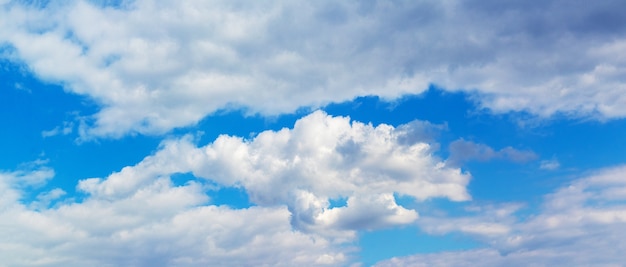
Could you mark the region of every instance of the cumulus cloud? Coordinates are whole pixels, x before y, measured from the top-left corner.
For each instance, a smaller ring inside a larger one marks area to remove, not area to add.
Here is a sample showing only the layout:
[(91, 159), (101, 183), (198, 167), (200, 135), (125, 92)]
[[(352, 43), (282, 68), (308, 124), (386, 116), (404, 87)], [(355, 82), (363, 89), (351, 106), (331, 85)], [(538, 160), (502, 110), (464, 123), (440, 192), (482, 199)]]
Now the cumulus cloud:
[[(244, 188), (254, 204), (265, 206), (286, 205), (293, 215), (292, 224), (301, 230), (327, 234), (334, 237), (351, 238), (358, 229), (372, 229), (410, 223), (418, 218), (417, 212), (397, 205), (393, 193), (408, 196), (418, 200), (440, 197), (456, 201), (470, 200), (466, 187), (471, 175), (447, 166), (432, 154), (433, 150), (428, 143), (415, 139), (424, 128), (420, 123), (410, 123), (396, 128), (383, 124), (376, 126), (351, 121), (346, 117), (331, 117), (320, 110), (297, 121), (294, 128), (263, 132), (250, 140), (232, 136), (221, 136), (206, 146), (196, 148), (190, 137), (165, 142), (156, 154), (148, 157), (136, 165), (113, 174), (105, 180), (94, 178), (81, 181), (78, 187), (96, 198), (113, 199), (131, 194), (155, 177), (188, 172), (224, 186), (235, 186)], [(347, 206), (330, 208), (330, 199), (347, 198)]]
[(468, 161), (487, 161), (495, 159), (505, 160), (520, 163), (531, 161), (536, 159), (537, 155), (533, 152), (529, 150), (520, 150), (510, 147), (506, 147), (497, 151), (487, 145), (464, 140), (465, 139), (458, 139), (449, 144), (449, 149), (450, 155), (447, 162), (452, 165), (460, 165)]
[(623, 263), (623, 250), (625, 246), (626, 235), (623, 230), (626, 225), (626, 207), (624, 203), (626, 196), (626, 165), (602, 170), (583, 178), (576, 180), (546, 196), (538, 213), (521, 220), (514, 214), (520, 206), (506, 205), (498, 207), (485, 207), (472, 216), (451, 218), (441, 217), (421, 218), (420, 225), (426, 230), (432, 233), (445, 233), (455, 231), (472, 235), (486, 242), (490, 247), (465, 251), (415, 255), (403, 258), (396, 258), (381, 262), (376, 266), (552, 266), (556, 265), (579, 266), (618, 266)]
[(234, 1), (201, 1), (169, 2), (148, 0), (122, 1), (116, 6), (90, 1), (77, 0), (36, 5), (25, 1), (11, 1), (0, 7), (0, 42), (4, 47), (3, 56), (25, 64), (39, 78), (64, 85), (67, 91), (89, 96), (102, 106), (84, 125), (83, 138), (98, 136), (118, 137), (130, 132), (163, 133), (175, 127), (191, 125), (219, 109), (244, 108), (252, 113), (275, 114), (293, 111), (304, 106), (318, 106), (329, 102), (349, 100), (357, 96), (376, 95), (389, 99), (408, 93), (420, 93), (433, 83), (451, 90), (470, 90), (483, 106), (498, 112), (522, 110), (546, 117), (559, 112), (581, 116), (598, 116), (604, 118), (622, 118), (626, 115), (624, 75), (625, 69), (626, 20), (619, 11), (625, 9), (624, 2), (607, 0), (585, 3), (585, 8), (579, 8), (567, 0), (551, 0), (538, 3), (487, 1), (334, 2), (326, 1), (278, 1), (263, 4)]
[[(414, 223), (419, 218), (418, 211), (398, 205), (395, 195), (409, 196), (419, 201), (438, 197), (458, 201), (469, 200), (466, 186), (471, 176), (447, 165), (432, 154), (433, 150), (420, 136), (428, 139), (423, 123), (415, 122), (396, 127), (383, 124), (376, 126), (353, 121), (346, 117), (331, 117), (320, 110), (297, 121), (293, 128), (263, 132), (250, 139), (224, 135), (204, 146), (197, 146), (191, 136), (164, 141), (158, 150), (135, 165), (126, 167), (106, 177), (82, 179), (76, 187), (83, 195), (80, 201), (65, 197), (63, 189), (53, 189), (42, 192), (29, 202), (21, 199), (20, 186), (35, 186), (53, 177), (55, 171), (45, 167), (46, 161), (38, 161), (24, 165), (20, 170), (0, 173), (0, 254), (4, 264), (15, 266), (218, 266), (231, 265), (278, 266), (344, 266), (353, 262), (353, 244), (358, 230), (372, 230)], [(238, 187), (246, 191), (253, 206), (242, 209), (214, 205), (207, 192), (216, 187)], [(175, 185), (170, 177), (180, 173), (190, 173), (196, 177), (181, 185)], [(331, 206), (330, 201), (345, 198), (347, 204)]]

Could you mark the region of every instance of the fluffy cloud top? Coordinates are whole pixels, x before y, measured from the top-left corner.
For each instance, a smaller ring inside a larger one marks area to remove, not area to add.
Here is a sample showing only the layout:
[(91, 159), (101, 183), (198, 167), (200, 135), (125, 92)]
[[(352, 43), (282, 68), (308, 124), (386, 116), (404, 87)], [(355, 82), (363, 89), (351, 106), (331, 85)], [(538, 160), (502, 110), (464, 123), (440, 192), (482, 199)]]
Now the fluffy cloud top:
[(130, 132), (161, 133), (177, 127), (190, 125), (218, 109), (244, 107), (251, 112), (274, 114), (293, 111), (302, 106), (318, 106), (328, 102), (348, 100), (356, 96), (371, 95), (394, 98), (406, 93), (420, 93), (433, 83), (452, 90), (465, 89), (477, 93), (479, 102), (495, 111), (525, 110), (543, 116), (561, 112), (584, 116), (595, 115), (605, 118), (620, 118), (626, 116), (626, 88), (623, 82), (626, 68), (626, 19), (619, 11), (626, 7), (622, 1), (603, 0), (584, 3), (556, 0), (529, 3), (522, 1), (416, 1), (402, 2), (368, 1), (278, 1), (263, 4), (237, 1), (159, 1), (149, 0), (123, 1), (116, 7), (96, 2), (77, 0), (36, 5), (21, 1), (9, 1), (0, 8), (0, 43), (4, 44), (3, 56), (26, 64), (39, 78), (62, 84), (70, 92), (89, 96), (103, 107), (81, 128), (83, 137), (124, 135)]
[(492, 206), (475, 209), (476, 215), (465, 217), (450, 218), (440, 217), (422, 218), (419, 223), (424, 229), (432, 233), (443, 233), (458, 231), (475, 236), (489, 244), (490, 248), (434, 254), (416, 255), (404, 258), (397, 258), (382, 262), (376, 266), (551, 266), (559, 265), (576, 266), (619, 266), (624, 260), (623, 250), (625, 246), (626, 235), (623, 230), (626, 225), (626, 206), (623, 202), (626, 198), (626, 166), (619, 166), (600, 171), (587, 177), (581, 178), (545, 197), (540, 212), (523, 220), (516, 219), (515, 212), (521, 207), (517, 205)]

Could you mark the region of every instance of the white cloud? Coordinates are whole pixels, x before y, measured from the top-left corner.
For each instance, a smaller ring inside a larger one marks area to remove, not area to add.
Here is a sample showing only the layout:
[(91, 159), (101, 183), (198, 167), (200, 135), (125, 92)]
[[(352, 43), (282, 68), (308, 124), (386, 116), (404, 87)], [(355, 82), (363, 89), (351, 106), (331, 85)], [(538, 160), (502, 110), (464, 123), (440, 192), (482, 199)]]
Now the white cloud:
[(487, 243), (489, 248), (464, 251), (416, 255), (403, 258), (396, 258), (381, 262), (376, 266), (553, 266), (557, 265), (578, 266), (620, 266), (623, 262), (623, 250), (625, 246), (626, 235), (623, 230), (626, 225), (626, 206), (623, 202), (626, 198), (626, 165), (605, 169), (575, 181), (545, 196), (539, 212), (524, 219), (518, 219), (515, 214), (519, 207), (515, 205), (506, 205), (499, 207), (487, 207), (476, 211), (476, 215), (453, 218), (424, 216), (419, 223), (424, 229), (432, 233), (445, 233), (456, 231), (472, 235)]
[(14, 60), (24, 62), (38, 77), (65, 85), (67, 90), (94, 98), (103, 107), (87, 125), (83, 137), (124, 135), (130, 132), (162, 133), (176, 127), (191, 125), (218, 109), (245, 107), (250, 112), (274, 114), (294, 111), (301, 106), (318, 106), (328, 102), (349, 100), (359, 95), (378, 95), (388, 99), (407, 93), (420, 93), (433, 83), (452, 90), (464, 89), (476, 92), (479, 103), (497, 112), (523, 110), (543, 116), (561, 112), (581, 116), (597, 115), (603, 118), (621, 118), (626, 116), (624, 74), (626, 66), (623, 56), (626, 46), (624, 16), (617, 11), (625, 8), (623, 2), (606, 0), (589, 3), (583, 8), (576, 8), (564, 0), (543, 1), (539, 3), (484, 1), (450, 2), (446, 1), (376, 2), (280, 1), (261, 4), (242, 3), (235, 1), (172, 1), (125, 1), (119, 8), (82, 1), (50, 2), (45, 9), (15, 1), (0, 8), (0, 42), (15, 49), (3, 52)]

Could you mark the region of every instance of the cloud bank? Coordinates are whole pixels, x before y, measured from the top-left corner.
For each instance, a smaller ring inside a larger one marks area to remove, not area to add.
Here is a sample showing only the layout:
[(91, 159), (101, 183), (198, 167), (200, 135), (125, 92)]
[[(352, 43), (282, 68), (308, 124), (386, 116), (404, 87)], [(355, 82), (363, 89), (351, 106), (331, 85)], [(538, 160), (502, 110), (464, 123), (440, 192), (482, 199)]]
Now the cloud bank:
[(529, 3), (522, 1), (412, 1), (408, 2), (314, 1), (277, 1), (262, 4), (237, 1), (197, 1), (173, 2), (138, 0), (121, 2), (114, 6), (95, 1), (46, 2), (37, 5), (23, 1), (5, 1), (0, 10), (2, 56), (24, 64), (40, 79), (61, 84), (69, 92), (88, 96), (100, 105), (101, 109), (86, 120), (80, 133), (84, 137), (119, 137), (129, 133), (160, 134), (173, 128), (191, 125), (219, 109), (244, 108), (249, 112), (269, 115), (291, 112), (301, 107), (313, 107), (366, 95), (376, 95), (390, 100), (408, 93), (421, 93), (432, 83), (449, 90), (465, 90), (474, 94), (481, 105), (496, 112), (526, 111), (543, 117), (561, 113), (577, 116), (592, 116), (604, 119), (626, 117), (626, 88), (622, 78), (626, 73), (626, 19), (619, 11), (626, 8), (624, 2), (607, 0), (588, 2), (556, 0)]

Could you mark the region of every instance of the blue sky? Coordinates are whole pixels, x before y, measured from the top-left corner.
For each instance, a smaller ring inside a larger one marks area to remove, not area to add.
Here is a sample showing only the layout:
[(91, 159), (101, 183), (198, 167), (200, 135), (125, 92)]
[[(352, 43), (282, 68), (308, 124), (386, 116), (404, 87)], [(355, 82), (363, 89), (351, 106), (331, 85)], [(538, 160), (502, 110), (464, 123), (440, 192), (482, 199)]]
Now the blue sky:
[(0, 266), (191, 266), (610, 266), (624, 263), (626, 212), (626, 60), (626, 5), (621, 1), (574, 2), (570, 1), (277, 1), (265, 2), (227, 1), (0, 1), (0, 207)]

